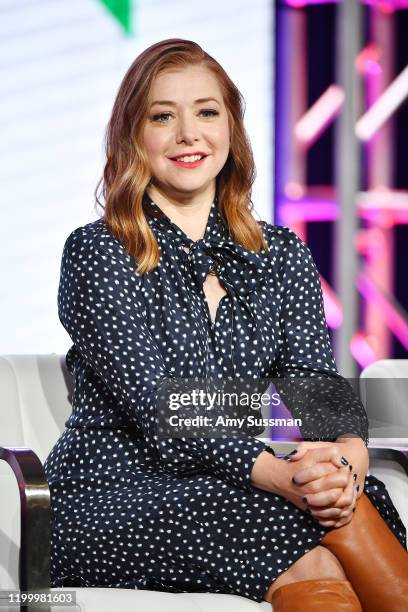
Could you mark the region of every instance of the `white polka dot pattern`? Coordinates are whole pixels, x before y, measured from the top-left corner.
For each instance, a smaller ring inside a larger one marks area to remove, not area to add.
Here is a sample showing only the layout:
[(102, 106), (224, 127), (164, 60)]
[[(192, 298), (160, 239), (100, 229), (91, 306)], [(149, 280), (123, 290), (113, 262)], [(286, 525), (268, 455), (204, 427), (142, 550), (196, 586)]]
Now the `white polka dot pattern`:
[[(66, 428), (44, 463), (52, 500), (52, 584), (155, 589), (173, 592), (206, 591), (240, 594), (259, 602), (270, 583), (299, 557), (319, 543), (326, 531), (311, 517), (281, 497), (251, 487), (250, 470), (265, 444), (249, 435), (231, 439), (203, 438), (159, 439), (156, 429), (156, 403), (158, 390), (166, 379), (239, 376), (251, 378), (274, 376), (337, 376), (322, 308), (320, 284), (310, 251), (291, 230), (261, 222), (271, 253), (252, 254), (231, 242), (214, 201), (199, 252), (191, 257), (182, 248), (190, 239), (165, 216), (148, 217), (162, 253), (159, 267), (143, 276), (134, 272), (135, 262), (127, 255), (122, 245), (108, 232), (101, 219), (75, 230), (67, 239), (63, 252), (58, 302), (60, 320), (74, 342), (67, 355), (67, 364), (75, 379), (72, 413), (65, 423)], [(205, 272), (213, 263), (211, 255), (220, 244), (217, 273), (227, 289), (212, 323), (202, 287)], [(406, 541), (404, 529), (384, 487), (380, 499), (376, 491), (383, 483), (368, 475), (365, 490), (402, 543)], [(367, 441), (367, 425), (351, 401), (343, 425)], [(334, 432), (328, 423), (326, 435)], [(159, 212), (153, 202), (149, 210)]]

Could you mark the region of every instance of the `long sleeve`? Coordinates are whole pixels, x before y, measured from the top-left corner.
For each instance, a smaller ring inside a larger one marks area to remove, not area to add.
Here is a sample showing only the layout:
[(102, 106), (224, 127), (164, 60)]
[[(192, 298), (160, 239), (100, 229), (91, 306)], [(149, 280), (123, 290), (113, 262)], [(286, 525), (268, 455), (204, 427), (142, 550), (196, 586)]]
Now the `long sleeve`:
[(301, 431), (304, 438), (314, 440), (334, 440), (342, 434), (353, 434), (361, 437), (368, 446), (368, 420), (364, 407), (349, 382), (338, 373), (333, 355), (324, 312), (322, 291), (319, 275), (310, 250), (304, 242), (289, 228), (281, 228), (286, 244), (282, 251), (281, 272), (281, 313), (280, 324), (282, 332), (278, 355), (275, 365), (274, 376), (284, 379), (278, 383), (280, 394), (293, 416), (302, 419)]
[(157, 461), (163, 471), (180, 476), (196, 473), (209, 473), (248, 492), (252, 492), (250, 474), (256, 458), (265, 447), (264, 443), (249, 436), (234, 438), (159, 438), (157, 434), (157, 405), (158, 393), (165, 382), (172, 378), (172, 373), (168, 371), (159, 347), (147, 326), (142, 288), (141, 277), (123, 263), (121, 259), (102, 251), (93, 236), (79, 228), (68, 237), (63, 250), (58, 298), (58, 309), (60, 321), (70, 336), (78, 352), (107, 388), (120, 405), (127, 406), (142, 431), (149, 452)]

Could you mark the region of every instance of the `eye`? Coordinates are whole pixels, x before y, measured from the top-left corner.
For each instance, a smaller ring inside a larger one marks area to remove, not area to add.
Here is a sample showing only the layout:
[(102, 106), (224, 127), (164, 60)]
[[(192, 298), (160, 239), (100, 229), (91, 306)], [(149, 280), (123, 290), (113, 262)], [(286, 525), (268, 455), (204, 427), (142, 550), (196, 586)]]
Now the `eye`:
[[(166, 118), (171, 116), (171, 113), (159, 113), (161, 114), (157, 114), (152, 117), (152, 121), (160, 123), (165, 123), (169, 121)], [(204, 109), (200, 111), (200, 114), (205, 113), (205, 117), (217, 116), (220, 113), (216, 110), (212, 109)]]
[(164, 117), (170, 116), (170, 113), (159, 113), (161, 114), (154, 115), (152, 118), (153, 121), (162, 122), (167, 122), (165, 121), (160, 121), (161, 118)]
[(204, 113), (211, 113), (211, 116), (214, 116), (219, 115), (219, 112), (215, 110), (209, 109), (207, 110), (203, 110), (199, 112)]

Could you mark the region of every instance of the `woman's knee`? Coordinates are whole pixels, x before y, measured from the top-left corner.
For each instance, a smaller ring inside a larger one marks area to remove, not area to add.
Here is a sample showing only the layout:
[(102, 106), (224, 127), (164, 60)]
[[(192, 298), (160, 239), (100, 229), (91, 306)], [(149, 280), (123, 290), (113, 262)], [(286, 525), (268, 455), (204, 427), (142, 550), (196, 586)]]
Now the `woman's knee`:
[(271, 602), (273, 592), (279, 587), (289, 583), (304, 580), (331, 578), (343, 580), (347, 579), (343, 568), (337, 557), (324, 547), (319, 545), (306, 553), (295, 562), (272, 583), (268, 589), (264, 597), (265, 600)]
[(344, 570), (340, 562), (335, 555), (323, 546), (318, 545), (295, 562), (292, 567), (298, 580), (316, 579), (325, 578), (332, 578), (345, 579), (346, 577)]

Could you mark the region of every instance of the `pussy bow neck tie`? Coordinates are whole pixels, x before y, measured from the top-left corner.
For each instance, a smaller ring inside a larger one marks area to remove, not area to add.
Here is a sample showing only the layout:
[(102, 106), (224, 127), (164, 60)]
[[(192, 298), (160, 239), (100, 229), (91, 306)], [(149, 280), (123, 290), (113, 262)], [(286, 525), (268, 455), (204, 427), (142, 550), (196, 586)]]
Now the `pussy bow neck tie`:
[(222, 240), (215, 237), (201, 239), (195, 242), (190, 240), (186, 244), (189, 248), (187, 259), (191, 273), (197, 285), (201, 288), (209, 272), (214, 272), (224, 283), (227, 289), (239, 296), (243, 296), (250, 293), (263, 283), (266, 277), (266, 271), (261, 265), (257, 255), (247, 251), (240, 246), (230, 240)]
[[(153, 229), (184, 246), (189, 246), (189, 253), (184, 252), (190, 273), (197, 286), (201, 289), (209, 272), (214, 272), (222, 282), (230, 296), (238, 298), (250, 316), (252, 325), (248, 333), (250, 337), (246, 345), (245, 355), (246, 369), (258, 375), (260, 371), (260, 354), (264, 344), (261, 330), (249, 295), (266, 282), (270, 269), (270, 259), (264, 254), (260, 254), (248, 251), (232, 240), (223, 221), (215, 200), (212, 203), (204, 237), (196, 241), (192, 240), (174, 223), (165, 214), (152, 200), (146, 199), (145, 203), (149, 212), (149, 223)], [(234, 305), (232, 300), (232, 322), (234, 330)], [(235, 373), (234, 351), (231, 346), (231, 354)], [(243, 361), (238, 354), (238, 362)], [(231, 334), (231, 343), (235, 340)]]

